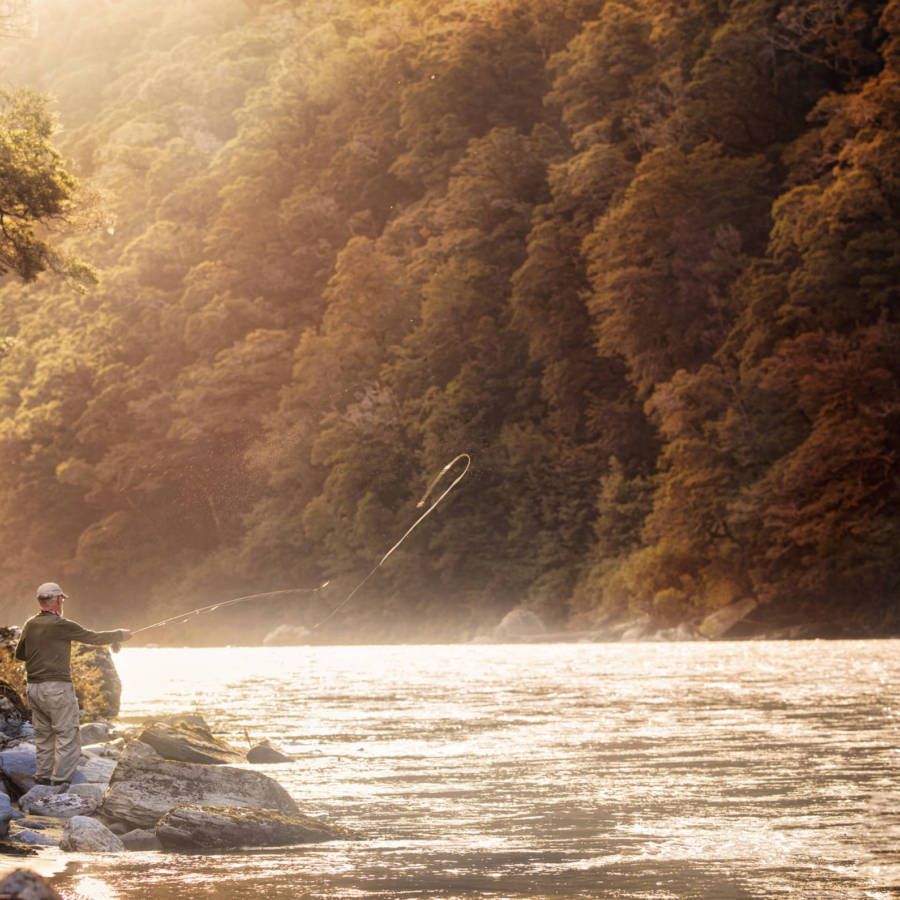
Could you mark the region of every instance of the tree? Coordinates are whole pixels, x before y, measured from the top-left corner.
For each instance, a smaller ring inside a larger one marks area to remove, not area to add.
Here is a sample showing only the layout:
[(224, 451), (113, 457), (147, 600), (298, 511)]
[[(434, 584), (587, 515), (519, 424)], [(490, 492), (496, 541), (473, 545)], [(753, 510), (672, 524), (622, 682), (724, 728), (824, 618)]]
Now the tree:
[(46, 238), (47, 229), (54, 223), (71, 222), (77, 206), (78, 182), (65, 166), (61, 156), (51, 143), (54, 127), (48, 99), (32, 90), (0, 93), (0, 275), (13, 272), (25, 281), (33, 281), (42, 271), (54, 270), (82, 284), (94, 284), (96, 277), (90, 266), (68, 254)]

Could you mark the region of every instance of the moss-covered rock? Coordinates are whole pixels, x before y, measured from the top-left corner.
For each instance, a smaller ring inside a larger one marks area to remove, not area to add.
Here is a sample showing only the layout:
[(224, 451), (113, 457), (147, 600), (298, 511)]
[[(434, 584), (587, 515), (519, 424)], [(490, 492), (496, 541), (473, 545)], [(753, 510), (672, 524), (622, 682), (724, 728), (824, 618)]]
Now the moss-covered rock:
[(71, 662), (72, 679), (83, 715), (86, 720), (115, 718), (119, 713), (122, 684), (108, 647), (79, 644), (73, 644)]

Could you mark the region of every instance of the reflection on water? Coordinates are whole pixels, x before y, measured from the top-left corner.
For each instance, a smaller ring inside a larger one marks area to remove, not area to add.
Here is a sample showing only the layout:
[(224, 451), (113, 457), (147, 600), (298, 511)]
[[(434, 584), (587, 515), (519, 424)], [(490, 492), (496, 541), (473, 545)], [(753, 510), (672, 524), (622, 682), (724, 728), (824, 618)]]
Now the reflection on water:
[(124, 650), (117, 659), (124, 685), (123, 717), (134, 720), (177, 711), (198, 711), (237, 746), (266, 736), (297, 756), (296, 762), (262, 767), (289, 789), (304, 813), (331, 819), (367, 835), (363, 841), (202, 856), (148, 853), (108, 856), (75, 855), (55, 886), (72, 898), (354, 898), (708, 898), (712, 900), (789, 897), (882, 900), (900, 893), (900, 788), (897, 783), (900, 641), (764, 643)]

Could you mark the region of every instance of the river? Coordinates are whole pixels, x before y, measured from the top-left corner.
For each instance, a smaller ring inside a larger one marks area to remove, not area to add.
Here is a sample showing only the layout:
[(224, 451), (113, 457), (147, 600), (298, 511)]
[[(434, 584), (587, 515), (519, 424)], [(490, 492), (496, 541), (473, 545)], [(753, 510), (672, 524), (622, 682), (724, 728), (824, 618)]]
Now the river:
[(234, 745), (267, 737), (295, 755), (296, 762), (261, 767), (290, 791), (303, 812), (353, 828), (365, 837), (357, 841), (202, 856), (161, 853), (114, 855), (58, 854), (53, 884), (66, 898), (172, 900), (190, 898), (386, 898), (578, 898), (735, 900), (781, 898), (884, 900), (900, 896), (900, 641), (590, 644), (172, 649), (124, 649), (116, 659), (123, 680), (122, 717), (126, 725), (158, 713), (197, 712)]

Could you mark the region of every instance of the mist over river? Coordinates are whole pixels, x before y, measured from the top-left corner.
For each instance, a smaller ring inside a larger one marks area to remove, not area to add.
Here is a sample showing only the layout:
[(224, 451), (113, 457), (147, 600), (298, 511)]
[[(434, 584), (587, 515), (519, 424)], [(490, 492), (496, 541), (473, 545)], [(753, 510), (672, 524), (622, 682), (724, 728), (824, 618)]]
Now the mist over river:
[(261, 767), (290, 791), (303, 812), (356, 829), (363, 840), (203, 856), (154, 853), (111, 855), (62, 854), (53, 886), (70, 898), (439, 898), (825, 898), (887, 898), (900, 896), (900, 728), (900, 641), (794, 642), (407, 646), (184, 649), (124, 649), (116, 660), (123, 682), (122, 717), (126, 725), (158, 713), (200, 712), (219, 735), (242, 747), (266, 736), (296, 756), (296, 762)]

